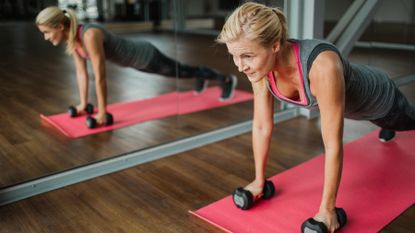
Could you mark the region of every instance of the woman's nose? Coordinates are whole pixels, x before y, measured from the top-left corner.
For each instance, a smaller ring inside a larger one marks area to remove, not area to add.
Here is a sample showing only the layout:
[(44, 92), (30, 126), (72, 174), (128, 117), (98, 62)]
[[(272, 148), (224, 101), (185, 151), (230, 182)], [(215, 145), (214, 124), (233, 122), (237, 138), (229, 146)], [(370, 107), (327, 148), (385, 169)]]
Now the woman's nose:
[(237, 59), (239, 60), (235, 62), (238, 64), (236, 64), (238, 68), (239, 73), (240, 72), (244, 72), (242, 71), (246, 70), (246, 68), (243, 62), (242, 63), (242, 59)]
[(239, 72), (243, 72), (248, 69), (247, 68), (247, 67), (244, 63), (240, 62), (238, 66), (238, 70)]

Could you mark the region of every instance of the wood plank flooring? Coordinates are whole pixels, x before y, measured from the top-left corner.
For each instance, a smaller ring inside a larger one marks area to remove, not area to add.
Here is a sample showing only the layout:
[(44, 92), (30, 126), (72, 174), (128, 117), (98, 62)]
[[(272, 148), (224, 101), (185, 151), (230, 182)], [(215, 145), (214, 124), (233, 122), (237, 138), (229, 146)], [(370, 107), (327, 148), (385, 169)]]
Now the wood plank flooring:
[[(197, 209), (229, 195), (235, 187), (245, 184), (251, 180), (254, 172), (250, 146), (251, 136), (250, 133), (170, 157), (101, 177), (4, 206), (0, 208), (0, 228), (2, 232), (108, 232), (221, 232), (221, 231), (191, 215), (186, 211)], [(323, 152), (318, 119), (309, 121), (302, 117), (277, 125), (273, 138), (266, 175), (271, 176), (306, 161)], [(381, 233), (410, 233), (415, 229), (415, 208), (411, 207), (384, 229)], [(366, 122), (346, 121), (346, 132), (351, 133), (350, 140), (372, 130), (373, 126)]]

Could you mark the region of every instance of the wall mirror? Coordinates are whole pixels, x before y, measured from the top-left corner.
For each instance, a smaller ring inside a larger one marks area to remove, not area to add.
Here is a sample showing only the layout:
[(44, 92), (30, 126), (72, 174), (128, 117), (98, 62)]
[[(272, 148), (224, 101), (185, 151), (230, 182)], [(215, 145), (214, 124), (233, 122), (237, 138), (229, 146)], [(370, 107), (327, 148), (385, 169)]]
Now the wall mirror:
[[(165, 55), (183, 64), (191, 66), (204, 66), (226, 75), (232, 74), (238, 77), (238, 90), (251, 93), (250, 83), (237, 71), (224, 45), (217, 45), (214, 41), (228, 13), (239, 4), (239, 1), (200, 0), (194, 1), (180, 0), (126, 1), (86, 0), (49, 1), (7, 1), (2, 9), (0, 27), (2, 32), (0, 39), (3, 55), (0, 59), (0, 68), (1, 78), (0, 95), (1, 101), (0, 167), (3, 172), (0, 181), (0, 187), (8, 188), (18, 184), (86, 165), (124, 154), (199, 134), (252, 119), (252, 101), (246, 101), (226, 106), (211, 108), (187, 114), (173, 115), (143, 122), (117, 129), (75, 138), (65, 136), (51, 124), (40, 118), (41, 114), (48, 116), (65, 113), (69, 105), (76, 105), (80, 101), (73, 58), (65, 54), (65, 45), (54, 46), (44, 39), (34, 23), (34, 18), (41, 9), (53, 5), (66, 9), (74, 9), (81, 24), (96, 23), (102, 24), (109, 31), (124, 39), (131, 41), (148, 40)], [(179, 71), (172, 77), (138, 71), (134, 69), (120, 66), (106, 61), (106, 77), (108, 93), (107, 104), (113, 104), (154, 98), (174, 92), (192, 92), (195, 87), (195, 79), (183, 79), (178, 76)], [(89, 61), (89, 99), (91, 103), (96, 104), (93, 69)], [(169, 101), (179, 112), (184, 106), (182, 97), (178, 96)], [(220, 82), (210, 81), (207, 88), (221, 88)], [(113, 116), (117, 122), (117, 114)]]

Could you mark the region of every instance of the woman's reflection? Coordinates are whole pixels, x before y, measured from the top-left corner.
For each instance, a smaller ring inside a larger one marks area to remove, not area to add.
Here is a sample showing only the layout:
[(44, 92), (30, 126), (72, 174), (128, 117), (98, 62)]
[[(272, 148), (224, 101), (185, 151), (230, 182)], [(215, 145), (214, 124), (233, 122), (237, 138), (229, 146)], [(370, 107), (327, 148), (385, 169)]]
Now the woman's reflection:
[(73, 56), (76, 66), (76, 72), (80, 96), (80, 104), (76, 106), (76, 110), (77, 114), (84, 114), (88, 103), (88, 74), (86, 66), (86, 60), (91, 61), (95, 79), (95, 86), (98, 105), (98, 113), (94, 117), (99, 126), (107, 123), (106, 100), (107, 95), (105, 65), (105, 59), (122, 66), (131, 67), (144, 72), (155, 73), (163, 75), (167, 77), (174, 77), (176, 73), (176, 64), (178, 67), (178, 74), (179, 78), (187, 79), (196, 78), (195, 88), (195, 92), (199, 93), (203, 91), (207, 84), (208, 80), (214, 80), (222, 86), (221, 100), (226, 100), (232, 97), (237, 81), (236, 77), (232, 75), (225, 75), (204, 66), (192, 66), (180, 63), (164, 55), (153, 45), (146, 41), (140, 40), (130, 41), (110, 33), (102, 25), (94, 24), (78, 24), (76, 16), (71, 10), (62, 10), (57, 7), (48, 7), (41, 11), (36, 18), (36, 23), (40, 31), (44, 34), (44, 38), (56, 46), (63, 42), (67, 42), (66, 52)]

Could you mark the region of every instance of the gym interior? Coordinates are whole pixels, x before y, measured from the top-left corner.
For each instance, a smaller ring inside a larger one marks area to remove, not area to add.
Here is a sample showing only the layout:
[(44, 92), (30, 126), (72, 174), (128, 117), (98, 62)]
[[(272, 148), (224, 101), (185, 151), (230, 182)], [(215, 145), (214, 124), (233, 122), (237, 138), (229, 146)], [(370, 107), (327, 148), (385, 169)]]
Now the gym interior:
[[(95, 23), (104, 25), (110, 32), (128, 40), (148, 40), (167, 56), (185, 64), (206, 66), (227, 74), (234, 74), (238, 79), (237, 90), (252, 93), (251, 83), (237, 68), (225, 45), (215, 41), (230, 13), (245, 1), (234, 0), (35, 0), (0, 0), (0, 82), (0, 232), (230, 232), (190, 213), (231, 195), (236, 187), (246, 185), (254, 179), (255, 172), (252, 143), (253, 100), (203, 110), (153, 119), (76, 138), (65, 135), (40, 116), (65, 113), (68, 106), (79, 103), (75, 65), (72, 57), (65, 54), (65, 45), (54, 46), (46, 41), (34, 22), (36, 15), (47, 6), (57, 6), (63, 9), (72, 9), (81, 23)], [(399, 88), (411, 102), (415, 103), (415, 5), (413, 0), (337, 0), (262, 0), (257, 2), (282, 9), (287, 17), (290, 37), (301, 39), (324, 39), (334, 44), (350, 62), (378, 67), (399, 83)], [(274, 130), (271, 140), (265, 176), (270, 177), (287, 171), (324, 153), (319, 112), (280, 102), (274, 99)], [(106, 62), (108, 104), (150, 99), (173, 92), (193, 92), (194, 81), (144, 72)], [(384, 233), (413, 232), (415, 228), (415, 209), (413, 203), (377, 231)], [(380, 129), (370, 122), (344, 119), (343, 144), (345, 145)], [(90, 75), (89, 101), (96, 104), (92, 66), (88, 64)], [(170, 101), (179, 113), (185, 100), (179, 96)], [(275, 182), (275, 198), (279, 196), (278, 182)], [(373, 153), (361, 146), (361, 153), (369, 154)], [(252, 229), (245, 232), (265, 232)], [(299, 198), (306, 199), (308, 195), (302, 194)], [(209, 88), (217, 85), (210, 81)], [(296, 183), (307, 182), (297, 179)]]

